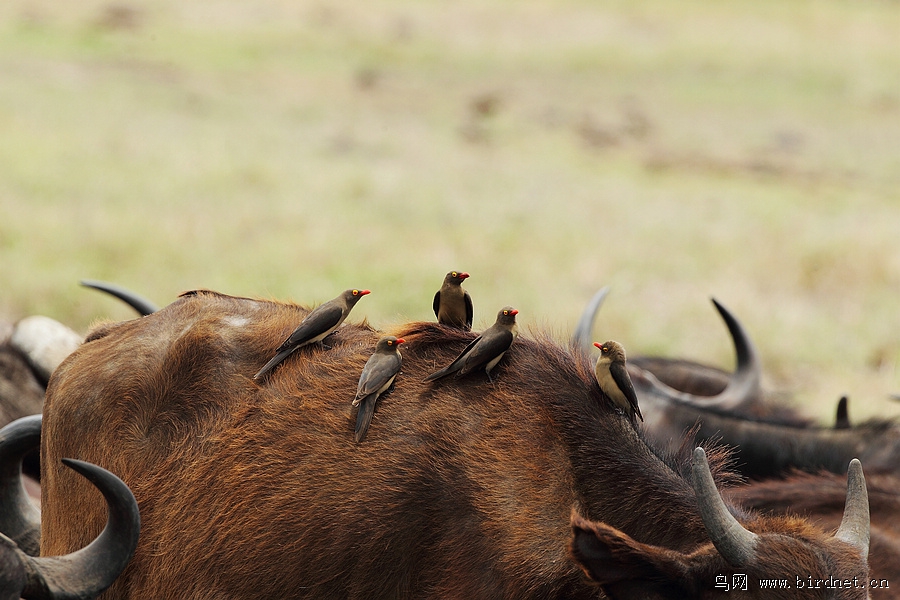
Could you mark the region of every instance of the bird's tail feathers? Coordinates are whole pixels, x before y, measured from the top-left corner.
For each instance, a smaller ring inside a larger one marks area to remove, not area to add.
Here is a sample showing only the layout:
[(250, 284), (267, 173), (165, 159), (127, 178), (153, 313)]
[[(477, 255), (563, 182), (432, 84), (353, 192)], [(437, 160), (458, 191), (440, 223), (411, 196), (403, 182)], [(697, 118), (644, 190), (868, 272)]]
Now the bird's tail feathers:
[(432, 381), (460, 371), (463, 366), (463, 361), (459, 358), (458, 358), (447, 366), (427, 376), (423, 381), (426, 382)]
[(427, 376), (423, 381), (428, 382), (433, 381), (449, 374), (448, 368), (443, 368)]
[(261, 368), (253, 377), (254, 380), (258, 380), (270, 371), (286, 358), (292, 351), (280, 351)]
[(357, 416), (355, 431), (355, 440), (358, 444), (364, 441), (375, 411), (375, 398), (371, 395), (363, 398), (360, 403), (360, 407)]

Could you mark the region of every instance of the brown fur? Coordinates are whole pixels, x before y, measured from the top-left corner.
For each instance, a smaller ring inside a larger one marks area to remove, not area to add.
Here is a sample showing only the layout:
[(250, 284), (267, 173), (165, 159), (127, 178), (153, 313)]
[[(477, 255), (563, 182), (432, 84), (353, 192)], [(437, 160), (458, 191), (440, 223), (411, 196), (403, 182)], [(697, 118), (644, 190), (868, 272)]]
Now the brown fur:
[[(142, 533), (135, 559), (103, 598), (597, 598), (597, 592), (567, 555), (571, 510), (610, 525), (637, 542), (687, 552), (707, 543), (692, 491), (682, 476), (661, 462), (601, 394), (588, 360), (545, 339), (519, 337), (494, 371), (493, 385), (480, 373), (423, 384), (423, 377), (453, 359), (476, 334), (419, 322), (387, 332), (404, 338), (403, 367), (392, 392), (383, 396), (364, 444), (354, 444), (350, 405), (360, 373), (380, 333), (364, 325), (346, 324), (327, 340), (333, 348), (302, 347), (260, 385), (250, 379), (309, 310), (299, 306), (195, 292), (142, 319), (104, 327), (58, 368), (49, 386), (43, 425), (42, 460), (55, 465), (61, 455), (88, 460), (115, 472), (131, 487), (141, 507)], [(106, 519), (101, 499), (75, 476), (51, 468), (45, 476), (42, 518), (42, 554), (63, 554), (93, 539)]]
[[(840, 540), (824, 537), (820, 531), (801, 519), (783, 517), (754, 520), (751, 527), (759, 536), (756, 561), (737, 567), (727, 564), (711, 544), (705, 544), (691, 552), (685, 553), (637, 542), (625, 534), (604, 524), (587, 521), (575, 515), (572, 520), (573, 536), (569, 549), (590, 578), (598, 582), (605, 593), (612, 599), (638, 598), (656, 600), (678, 600), (689, 598), (698, 600), (727, 599), (737, 595), (742, 598), (777, 599), (835, 598), (861, 600), (867, 597), (865, 588), (825, 589), (798, 589), (797, 577), (802, 578), (855, 580), (864, 586), (869, 580), (856, 552)], [(716, 576), (724, 576), (726, 582), (731, 583), (735, 574), (746, 575), (748, 588), (744, 591), (724, 590), (715, 588)], [(759, 583), (763, 580), (779, 579), (788, 581), (793, 589), (773, 590)]]

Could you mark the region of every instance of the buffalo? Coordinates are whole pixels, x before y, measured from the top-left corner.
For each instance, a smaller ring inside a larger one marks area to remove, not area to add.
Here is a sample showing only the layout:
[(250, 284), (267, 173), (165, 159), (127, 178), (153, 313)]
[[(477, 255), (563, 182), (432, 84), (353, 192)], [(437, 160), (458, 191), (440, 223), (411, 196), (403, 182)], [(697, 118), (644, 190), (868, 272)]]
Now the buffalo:
[[(80, 547), (101, 529), (102, 513), (92, 509), (76, 522), (69, 517), (75, 507), (87, 506), (91, 489), (57, 466), (60, 456), (75, 456), (117, 472), (135, 493), (145, 527), (133, 560), (104, 596), (112, 598), (180, 598), (259, 597), (298, 598), (598, 598), (602, 592), (568, 553), (573, 524), (600, 524), (635, 551), (615, 557), (622, 570), (640, 570), (662, 552), (676, 563), (689, 560), (694, 569), (658, 573), (692, 580), (672, 585), (672, 598), (688, 587), (713, 591), (717, 572), (734, 573), (741, 563), (774, 574), (806, 570), (828, 576), (866, 579), (869, 522), (861, 469), (853, 470), (845, 515), (848, 524), (833, 538), (805, 521), (766, 517), (723, 505), (704, 455), (690, 464), (662, 460), (600, 391), (587, 355), (541, 334), (520, 335), (488, 380), (481, 373), (424, 383), (425, 376), (454, 358), (477, 334), (430, 323), (412, 323), (379, 333), (366, 324), (347, 323), (328, 338), (329, 348), (307, 347), (295, 353), (262, 383), (251, 377), (308, 312), (303, 306), (196, 291), (141, 319), (98, 326), (52, 376), (46, 397), (42, 439), (43, 487), (41, 554), (61, 554)], [(393, 391), (382, 397), (365, 443), (355, 444), (350, 406), (360, 372), (378, 338), (386, 333), (404, 338), (403, 365)], [(612, 598), (635, 597), (641, 589), (598, 583)], [(720, 525), (725, 510), (740, 527)], [(713, 452), (712, 471), (720, 472), (722, 457)], [(865, 597), (846, 589), (835, 598)]]

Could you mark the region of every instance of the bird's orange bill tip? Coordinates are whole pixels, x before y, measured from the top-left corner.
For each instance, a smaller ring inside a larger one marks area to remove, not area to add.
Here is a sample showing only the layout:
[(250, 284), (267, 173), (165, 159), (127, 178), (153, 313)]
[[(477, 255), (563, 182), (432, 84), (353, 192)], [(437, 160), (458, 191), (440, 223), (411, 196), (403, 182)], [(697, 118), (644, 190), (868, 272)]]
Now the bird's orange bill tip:
[(516, 315), (520, 312), (518, 310), (514, 309), (510, 311), (510, 314), (515, 315)]
[(465, 279), (471, 276), (467, 272), (463, 272), (459, 274), (458, 277), (462, 279)]
[(397, 345), (405, 343), (405, 340), (402, 338), (398, 338), (396, 341), (396, 343)]
[(593, 345), (598, 348), (601, 349), (602, 349), (602, 344), (598, 342), (595, 342)]
[(359, 295), (363, 296), (371, 293), (371, 291), (366, 289), (367, 290), (361, 290), (359, 291)]

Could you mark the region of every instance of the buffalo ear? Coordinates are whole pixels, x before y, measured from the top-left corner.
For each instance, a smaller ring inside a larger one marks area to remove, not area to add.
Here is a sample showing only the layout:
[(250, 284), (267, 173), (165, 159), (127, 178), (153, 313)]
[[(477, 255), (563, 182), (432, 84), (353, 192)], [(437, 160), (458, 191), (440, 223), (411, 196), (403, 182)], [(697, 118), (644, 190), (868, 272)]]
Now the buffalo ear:
[(591, 580), (598, 583), (606, 595), (612, 599), (641, 597), (646, 598), (672, 599), (690, 597), (688, 567), (682, 555), (674, 551), (639, 543), (624, 533), (606, 524), (588, 521), (574, 514), (572, 520), (573, 537), (569, 547), (571, 555)]

